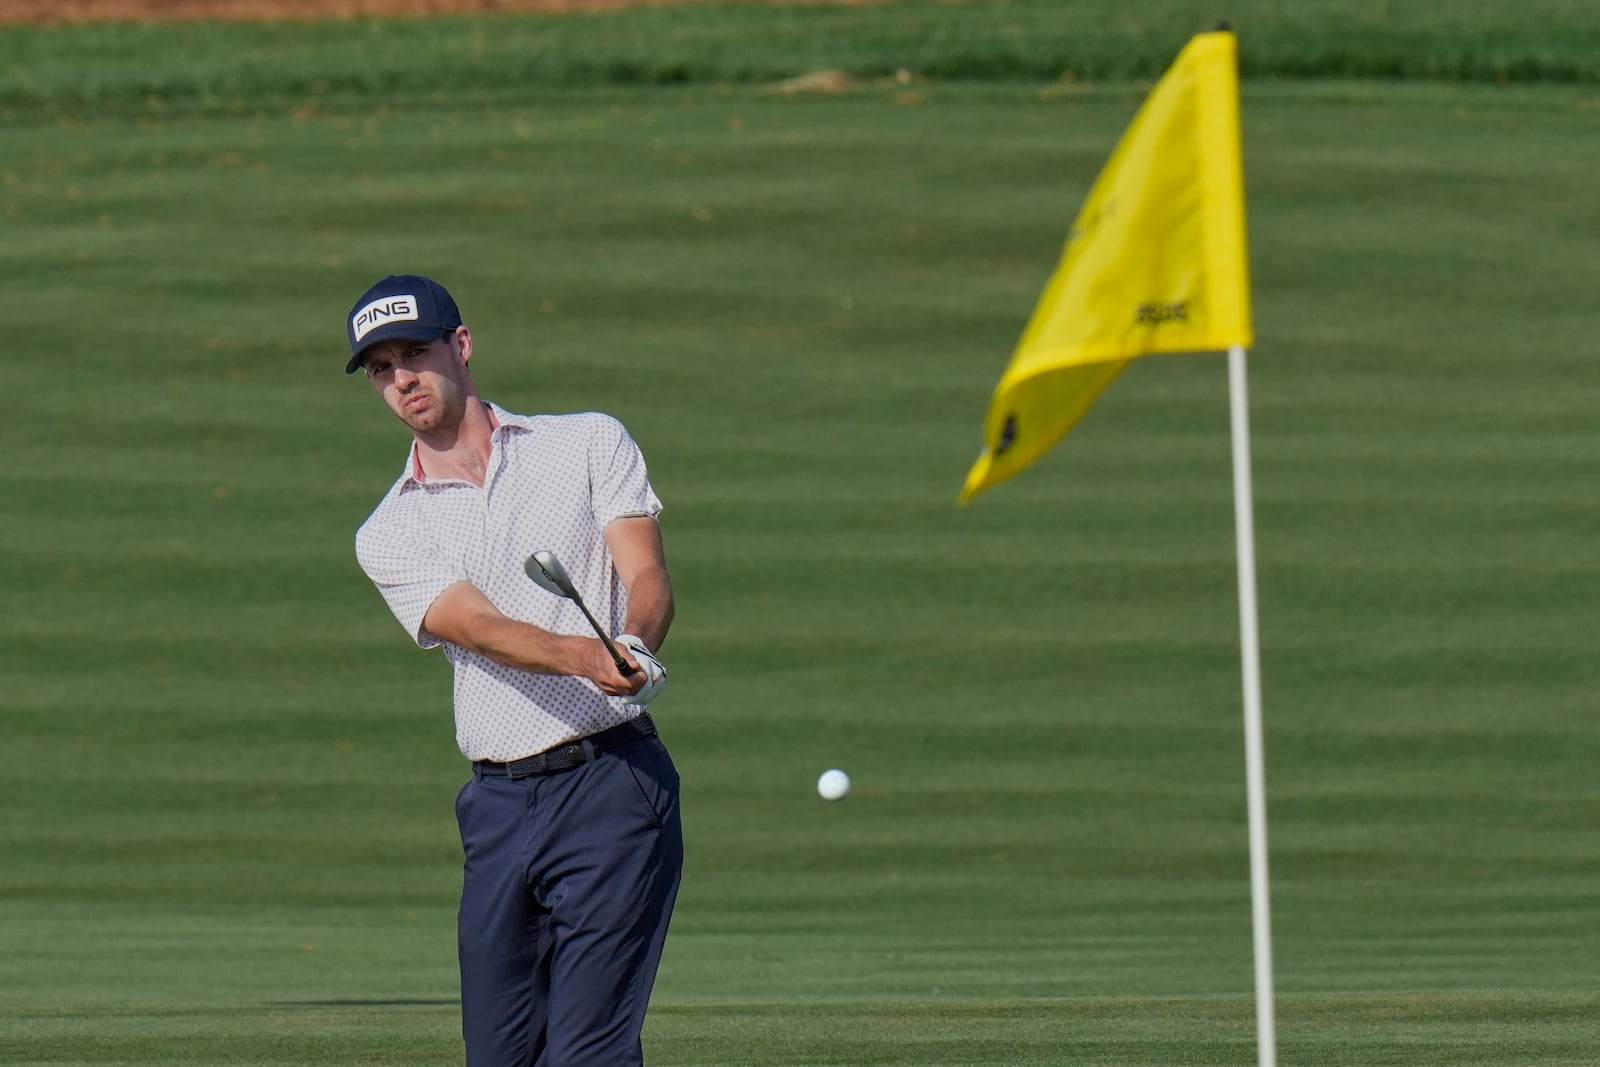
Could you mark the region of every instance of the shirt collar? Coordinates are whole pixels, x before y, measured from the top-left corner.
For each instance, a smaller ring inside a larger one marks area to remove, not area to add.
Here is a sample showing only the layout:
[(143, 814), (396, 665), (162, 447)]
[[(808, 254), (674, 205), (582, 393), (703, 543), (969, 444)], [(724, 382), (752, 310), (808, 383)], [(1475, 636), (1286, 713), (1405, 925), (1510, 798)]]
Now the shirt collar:
[[(533, 417), (513, 414), (491, 402), (485, 401), (491, 428), (491, 442), (495, 441), (503, 429), (510, 428), (525, 430), (532, 428)], [(429, 480), (421, 468), (416, 441), (408, 449), (406, 462), (400, 482), (402, 491), (411, 486), (421, 487), (430, 484), (454, 484), (456, 479)]]

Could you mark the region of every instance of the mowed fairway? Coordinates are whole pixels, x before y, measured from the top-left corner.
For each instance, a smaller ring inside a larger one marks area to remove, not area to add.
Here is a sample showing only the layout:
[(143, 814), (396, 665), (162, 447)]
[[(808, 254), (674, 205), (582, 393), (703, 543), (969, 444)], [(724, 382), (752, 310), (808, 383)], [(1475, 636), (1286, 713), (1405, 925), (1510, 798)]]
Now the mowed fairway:
[[(8, 334), (0, 751), (0, 1061), (9, 1064), (444, 1064), (459, 1062), (453, 927), (459, 856), (450, 803), (465, 774), (452, 741), (446, 664), (412, 649), (354, 563), (352, 532), (400, 469), (404, 431), (343, 367), (342, 315), (368, 282), (390, 271), (426, 271), (449, 284), (475, 333), (483, 391), (515, 411), (607, 410), (627, 422), (652, 463), (680, 605), (658, 719), (683, 771), (690, 863), (645, 1039), (656, 1065), (1239, 1065), (1255, 1058), (1225, 363), (1209, 356), (1137, 364), (1050, 458), (961, 511), (953, 506), (989, 397), (1083, 197), (1143, 90), (869, 84), (843, 95), (784, 98), (752, 88), (601, 90), (494, 99), (447, 95), (230, 114), (15, 116), (0, 131), (0, 315)], [(1600, 98), (1591, 90), (1251, 83), (1243, 94), (1257, 331), (1252, 378), (1281, 1059), (1286, 1065), (1576, 1065), (1600, 1063), (1600, 730), (1593, 605), (1600, 601), (1595, 274)], [(838, 765), (856, 780), (844, 802), (818, 800), (816, 774)]]

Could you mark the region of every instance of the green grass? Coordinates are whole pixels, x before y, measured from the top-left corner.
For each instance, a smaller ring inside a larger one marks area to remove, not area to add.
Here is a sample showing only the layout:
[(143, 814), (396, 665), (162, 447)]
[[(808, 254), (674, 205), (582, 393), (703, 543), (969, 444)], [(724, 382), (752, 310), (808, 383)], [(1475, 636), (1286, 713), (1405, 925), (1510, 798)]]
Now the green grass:
[(1188, 37), (1229, 18), (1240, 34), (1241, 68), (1252, 79), (1352, 78), (1515, 83), (1600, 83), (1600, 27), (1587, 0), (1407, 0), (1234, 0), (1226, 5), (1188, 0), (1062, 2), (1058, 0), (903, 0), (871, 5), (715, 3), (562, 16), (515, 14), (453, 18), (331, 20), (308, 32), (304, 24), (115, 24), (87, 27), (9, 27), (0, 32), (0, 116), (10, 119), (36, 111), (203, 109), (223, 113), (384, 93), (400, 101), (599, 85), (762, 84), (831, 68), (869, 79), (903, 75), (941, 81), (1075, 82), (1156, 77)]
[[(1141, 96), (1139, 89), (934, 84), (787, 100), (750, 88), (611, 88), (263, 107), (243, 113), (28, 113), (0, 126), (0, 319), (9, 324), (0, 633), (0, 1061), (9, 1064), (426, 1064), (458, 1062), (453, 924), (459, 861), (449, 803), (460, 781), (442, 659), (413, 651), (353, 562), (352, 532), (399, 469), (403, 433), (343, 367), (342, 314), (372, 278), (423, 269), (450, 284), (474, 330), (484, 392), (517, 411), (610, 410), (629, 424), (650, 457), (681, 606), (659, 718), (684, 774), (690, 864), (646, 1039), (658, 1065), (1249, 1063), (1254, 1035), (1225, 379), (1219, 358), (1139, 363), (1036, 469), (955, 510), (986, 402), (1087, 189)], [(1572, 1066), (1600, 1061), (1593, 960), (1600, 957), (1599, 741), (1589, 607), (1599, 595), (1592, 344), (1597, 96), (1584, 88), (1249, 83), (1244, 102), (1257, 337), (1252, 384), (1282, 1063)], [(857, 789), (833, 806), (811, 791), (826, 766), (848, 768)]]

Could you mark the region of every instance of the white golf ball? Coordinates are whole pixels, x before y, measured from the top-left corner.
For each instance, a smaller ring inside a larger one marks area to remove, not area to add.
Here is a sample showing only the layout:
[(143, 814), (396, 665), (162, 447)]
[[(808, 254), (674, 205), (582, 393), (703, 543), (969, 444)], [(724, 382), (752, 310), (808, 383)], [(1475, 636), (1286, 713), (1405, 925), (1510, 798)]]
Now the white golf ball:
[(844, 771), (837, 769), (831, 769), (824, 772), (819, 778), (817, 784), (818, 792), (823, 799), (836, 800), (843, 798), (849, 791), (851, 783), (849, 777)]

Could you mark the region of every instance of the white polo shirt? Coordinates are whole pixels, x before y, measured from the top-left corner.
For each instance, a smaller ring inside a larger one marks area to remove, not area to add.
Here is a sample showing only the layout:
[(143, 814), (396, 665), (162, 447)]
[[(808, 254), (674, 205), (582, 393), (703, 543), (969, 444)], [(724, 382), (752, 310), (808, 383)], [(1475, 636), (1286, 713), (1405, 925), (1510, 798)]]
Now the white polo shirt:
[(424, 478), (412, 444), (403, 474), (356, 533), (357, 559), (400, 623), (423, 649), (441, 645), (454, 667), (454, 702), (457, 743), (468, 760), (510, 761), (619, 724), (638, 712), (584, 678), (537, 674), (505, 666), (432, 635), (422, 625), (427, 610), (443, 591), (460, 580), (473, 583), (503, 614), (558, 634), (594, 636), (576, 603), (547, 592), (525, 576), (524, 562), (536, 549), (555, 553), (596, 619), (614, 636), (625, 622), (626, 595), (603, 538), (605, 527), (618, 518), (659, 515), (662, 505), (650, 487), (643, 455), (619, 421), (601, 413), (519, 416), (489, 404), (496, 421), (484, 484)]

